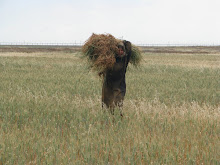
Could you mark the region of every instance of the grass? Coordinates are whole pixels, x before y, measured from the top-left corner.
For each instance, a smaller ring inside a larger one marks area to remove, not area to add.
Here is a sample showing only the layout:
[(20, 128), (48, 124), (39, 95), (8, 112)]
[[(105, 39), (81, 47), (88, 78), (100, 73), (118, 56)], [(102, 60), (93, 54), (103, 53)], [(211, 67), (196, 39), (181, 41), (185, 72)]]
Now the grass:
[(206, 55), (156, 54), (144, 54), (145, 61), (140, 68), (129, 67), (126, 75), (127, 91), (124, 106), (124, 117), (122, 121), (118, 113), (114, 116), (101, 109), (101, 80), (93, 73), (88, 71), (86, 64), (80, 57), (79, 53), (55, 53), (41, 52), (39, 53), (0, 53), (0, 164), (130, 164), (219, 164), (220, 160), (220, 77), (220, 55)]

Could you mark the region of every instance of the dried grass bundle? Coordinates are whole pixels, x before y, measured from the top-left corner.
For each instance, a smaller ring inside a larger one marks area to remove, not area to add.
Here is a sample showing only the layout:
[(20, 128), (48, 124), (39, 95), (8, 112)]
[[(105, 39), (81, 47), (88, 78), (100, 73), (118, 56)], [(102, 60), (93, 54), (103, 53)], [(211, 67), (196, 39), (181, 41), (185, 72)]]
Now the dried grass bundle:
[[(86, 42), (83, 46), (82, 49), (83, 55), (89, 59), (90, 65), (92, 68), (99, 72), (104, 72), (107, 70), (112, 68), (113, 67), (116, 60), (115, 57), (119, 50), (118, 47), (119, 42), (123, 42), (122, 41), (117, 39), (113, 36), (109, 34), (99, 34), (101, 35), (96, 34), (92, 34), (92, 35)], [(137, 46), (133, 45), (132, 46), (131, 60), (130, 63), (136, 66), (140, 63), (141, 59), (141, 54), (140, 50)]]
[(117, 48), (118, 42), (118, 40), (111, 35), (109, 34), (106, 35), (102, 34), (98, 35), (96, 34), (92, 34), (92, 35), (86, 42), (83, 46), (82, 49), (83, 54), (91, 61), (91, 67), (101, 72), (106, 71), (104, 70), (110, 69), (112, 68), (115, 62), (115, 55), (118, 51), (118, 46)]
[(130, 62), (132, 65), (137, 66), (139, 65), (143, 57), (142, 56), (140, 48), (132, 44), (131, 53)]

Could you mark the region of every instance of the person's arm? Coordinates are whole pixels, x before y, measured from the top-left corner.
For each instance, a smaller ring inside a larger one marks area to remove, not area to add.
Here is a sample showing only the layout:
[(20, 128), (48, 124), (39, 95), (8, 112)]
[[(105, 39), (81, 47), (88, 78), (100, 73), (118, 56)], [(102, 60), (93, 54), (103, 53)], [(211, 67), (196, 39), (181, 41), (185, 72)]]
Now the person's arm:
[(123, 42), (125, 46), (127, 57), (126, 64), (126, 68), (130, 60), (131, 54), (131, 46), (132, 48), (131, 42), (124, 40)]

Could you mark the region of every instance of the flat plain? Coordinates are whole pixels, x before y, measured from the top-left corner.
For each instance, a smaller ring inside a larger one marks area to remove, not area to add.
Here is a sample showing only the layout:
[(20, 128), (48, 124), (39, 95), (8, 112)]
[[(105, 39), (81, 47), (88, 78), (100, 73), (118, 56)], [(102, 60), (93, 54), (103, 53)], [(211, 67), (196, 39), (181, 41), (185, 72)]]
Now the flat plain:
[(2, 46), (0, 50), (0, 164), (105, 164), (220, 164), (220, 158), (220, 47), (143, 47), (143, 60), (140, 66), (136, 68), (129, 65), (126, 75), (127, 91), (124, 103), (123, 120), (118, 113), (113, 116), (101, 108), (101, 96), (102, 80), (93, 72), (88, 69), (87, 61), (81, 57), (80, 48), (64, 47), (18, 47)]

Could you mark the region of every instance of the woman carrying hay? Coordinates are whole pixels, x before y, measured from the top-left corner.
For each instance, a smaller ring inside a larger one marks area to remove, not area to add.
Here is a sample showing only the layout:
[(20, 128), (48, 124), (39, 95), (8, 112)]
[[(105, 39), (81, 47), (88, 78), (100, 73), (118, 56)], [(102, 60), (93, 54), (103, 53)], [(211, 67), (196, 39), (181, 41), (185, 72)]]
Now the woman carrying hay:
[[(128, 41), (123, 41), (118, 44), (118, 48), (119, 50), (115, 57), (116, 60), (112, 69), (108, 69), (104, 74), (104, 79), (102, 91), (102, 104), (103, 108), (105, 106), (110, 109), (112, 114), (114, 114), (114, 109), (116, 106), (119, 107), (120, 111), (123, 105), (123, 101), (125, 96), (126, 91), (126, 87), (125, 76), (128, 64), (130, 60), (131, 52), (131, 43)], [(121, 116), (122, 116), (122, 112), (120, 112)]]
[(88, 57), (91, 62), (93, 68), (99, 71), (99, 76), (103, 76), (102, 99), (102, 108), (109, 108), (113, 115), (115, 107), (118, 107), (120, 110), (120, 114), (122, 117), (122, 111), (123, 102), (125, 95), (126, 91), (126, 87), (125, 76), (128, 64), (130, 62), (135, 65), (140, 62), (141, 56), (139, 49), (131, 44), (130, 42), (125, 40), (123, 41), (115, 39), (112, 35), (99, 35), (93, 34), (86, 43), (83, 47), (83, 51), (84, 55)]

